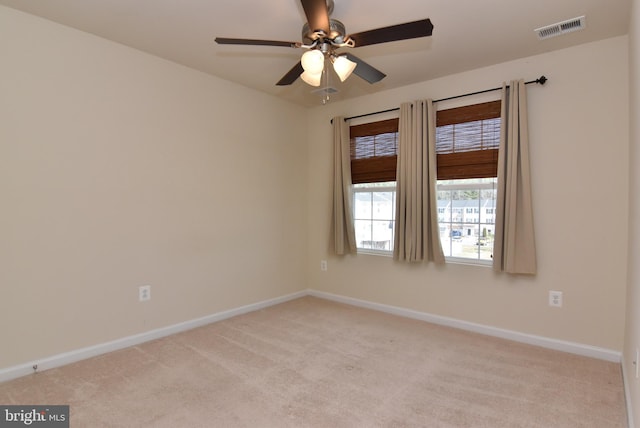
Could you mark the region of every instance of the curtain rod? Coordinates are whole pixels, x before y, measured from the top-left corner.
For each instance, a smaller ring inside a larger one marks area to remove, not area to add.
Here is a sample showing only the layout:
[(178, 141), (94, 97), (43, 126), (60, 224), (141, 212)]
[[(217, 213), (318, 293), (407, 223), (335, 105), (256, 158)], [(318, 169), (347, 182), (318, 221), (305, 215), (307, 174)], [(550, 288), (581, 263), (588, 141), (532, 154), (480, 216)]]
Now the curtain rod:
[[(435, 103), (465, 97), (494, 91), (503, 89), (501, 87), (492, 88), (484, 90), (458, 95), (436, 100), (432, 101)], [(348, 117), (343, 120), (347, 121), (353, 119), (379, 114), (401, 110), (397, 107), (389, 109), (360, 115)], [(542, 85), (544, 85), (548, 79), (543, 75), (540, 78), (533, 80), (525, 82), (526, 85), (536, 83)], [(331, 119), (331, 123), (333, 123), (333, 119)], [(509, 87), (509, 85), (506, 86)]]

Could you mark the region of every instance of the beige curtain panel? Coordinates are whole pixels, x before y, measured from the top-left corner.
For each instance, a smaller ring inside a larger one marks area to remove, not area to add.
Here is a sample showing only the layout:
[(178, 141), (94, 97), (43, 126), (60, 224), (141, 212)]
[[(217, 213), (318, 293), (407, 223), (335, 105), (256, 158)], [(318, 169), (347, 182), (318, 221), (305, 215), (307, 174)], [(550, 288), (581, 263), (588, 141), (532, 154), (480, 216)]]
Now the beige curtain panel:
[(445, 260), (441, 245), (437, 219), (436, 186), (437, 177), (435, 147), (436, 125), (435, 112), (431, 99), (402, 104), (400, 110), (398, 137), (398, 150), (396, 180), (396, 217), (393, 259), (412, 262), (429, 261), (444, 264)]
[(355, 253), (357, 252), (354, 227), (353, 221), (351, 169), (349, 127), (343, 117), (334, 117), (333, 122), (334, 164), (333, 195), (333, 215), (334, 245), (335, 253), (341, 255)]
[(498, 161), (498, 186), (496, 222), (493, 263), (494, 270), (516, 274), (536, 274), (536, 258), (531, 191), (528, 133), (526, 87), (524, 80), (511, 81), (508, 89), (504, 84), (502, 90), (501, 137)]

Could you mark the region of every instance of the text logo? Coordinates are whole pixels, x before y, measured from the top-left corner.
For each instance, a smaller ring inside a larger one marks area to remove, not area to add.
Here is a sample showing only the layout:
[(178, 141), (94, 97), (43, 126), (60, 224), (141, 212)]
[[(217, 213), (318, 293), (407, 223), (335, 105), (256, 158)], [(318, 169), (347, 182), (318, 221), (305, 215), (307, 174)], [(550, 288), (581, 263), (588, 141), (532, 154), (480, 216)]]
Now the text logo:
[(69, 405), (0, 405), (0, 428), (11, 427), (64, 428), (69, 428)]

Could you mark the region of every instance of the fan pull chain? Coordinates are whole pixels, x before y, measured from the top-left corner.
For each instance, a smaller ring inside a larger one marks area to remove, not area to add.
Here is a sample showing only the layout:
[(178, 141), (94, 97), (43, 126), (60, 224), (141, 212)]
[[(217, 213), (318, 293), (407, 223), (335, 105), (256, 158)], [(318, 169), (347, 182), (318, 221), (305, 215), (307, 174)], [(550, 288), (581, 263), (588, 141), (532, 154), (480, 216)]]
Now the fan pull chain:
[(325, 94), (322, 100), (322, 104), (325, 105), (330, 101), (329, 88), (329, 74), (327, 71), (327, 67), (324, 67), (323, 72), (325, 79)]

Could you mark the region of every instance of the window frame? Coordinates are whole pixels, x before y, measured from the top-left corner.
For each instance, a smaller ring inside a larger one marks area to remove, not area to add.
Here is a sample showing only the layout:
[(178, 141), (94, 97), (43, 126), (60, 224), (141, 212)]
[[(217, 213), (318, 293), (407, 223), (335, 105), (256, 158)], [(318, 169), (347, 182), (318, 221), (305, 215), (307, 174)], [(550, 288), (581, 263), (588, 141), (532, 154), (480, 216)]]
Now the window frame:
[[(497, 177), (484, 177), (484, 179), (491, 178), (496, 182), (474, 183), (465, 184), (459, 183), (452, 184), (448, 183), (438, 183), (436, 187), (436, 192), (442, 191), (465, 190), (497, 190)], [(445, 256), (446, 263), (463, 264), (467, 264), (477, 266), (484, 266), (491, 267), (493, 264), (493, 248), (490, 260), (478, 258), (473, 258), (450, 256)], [(479, 229), (483, 225), (493, 225), (493, 232), (495, 236), (495, 214), (491, 216), (493, 223), (482, 222), (482, 211), (478, 213), (478, 221), (470, 222), (458, 222), (461, 224), (472, 224)], [(446, 225), (453, 225), (453, 220), (441, 223), (438, 217), (438, 224), (440, 229), (441, 224)], [(481, 203), (482, 199), (478, 199), (478, 208), (473, 207), (474, 210), (481, 210)], [(464, 218), (465, 211), (469, 208), (460, 208)], [(481, 253), (478, 248), (478, 255)], [(438, 180), (441, 181), (450, 181), (448, 180)]]
[[(393, 221), (395, 226), (395, 218), (396, 182), (394, 181), (387, 181), (389, 182), (375, 183), (357, 183), (352, 186), (352, 197), (354, 209), (354, 228), (355, 228), (357, 220), (365, 220), (356, 218), (355, 210), (356, 194), (359, 193), (367, 193), (380, 192), (378, 193), (391, 192), (394, 194), (394, 202), (392, 214), (393, 218), (388, 221)], [(395, 237), (395, 227), (392, 233), (391, 245), (389, 250), (370, 248), (364, 248), (358, 247), (358, 242), (356, 238), (356, 250), (357, 254), (363, 254), (387, 256), (393, 256), (393, 248)]]

